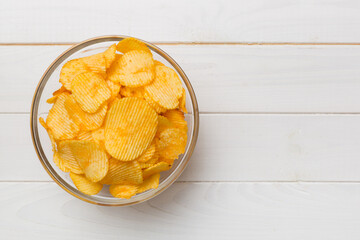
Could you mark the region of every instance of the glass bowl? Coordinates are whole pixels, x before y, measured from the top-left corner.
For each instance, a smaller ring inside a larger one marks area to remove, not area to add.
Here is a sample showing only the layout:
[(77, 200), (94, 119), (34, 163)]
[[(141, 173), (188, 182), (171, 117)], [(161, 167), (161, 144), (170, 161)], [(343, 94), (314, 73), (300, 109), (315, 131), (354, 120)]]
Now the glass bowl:
[(34, 95), (31, 108), (31, 117), (30, 122), (32, 139), (37, 154), (43, 166), (52, 179), (61, 187), (70, 194), (84, 201), (98, 205), (111, 206), (123, 206), (130, 205), (146, 201), (159, 194), (171, 185), (181, 174), (189, 161), (195, 147), (198, 135), (199, 121), (199, 114), (197, 100), (193, 89), (188, 78), (178, 64), (165, 52), (153, 44), (143, 41), (151, 50), (155, 59), (174, 69), (178, 74), (186, 91), (186, 105), (188, 112), (185, 117), (188, 124), (188, 139), (185, 153), (176, 160), (170, 170), (161, 173), (159, 187), (156, 189), (152, 189), (134, 196), (130, 199), (121, 199), (112, 197), (108, 191), (108, 187), (104, 186), (103, 190), (99, 194), (91, 196), (82, 193), (76, 189), (70, 178), (68, 173), (63, 172), (53, 163), (53, 155), (50, 141), (46, 131), (39, 123), (38, 118), (42, 117), (46, 118), (48, 112), (52, 105), (46, 103), (46, 100), (52, 96), (52, 92), (60, 88), (59, 77), (60, 71), (64, 63), (72, 59), (83, 57), (102, 52), (111, 45), (127, 37), (128, 36), (103, 36), (90, 39), (71, 47), (63, 53), (50, 65), (41, 78)]

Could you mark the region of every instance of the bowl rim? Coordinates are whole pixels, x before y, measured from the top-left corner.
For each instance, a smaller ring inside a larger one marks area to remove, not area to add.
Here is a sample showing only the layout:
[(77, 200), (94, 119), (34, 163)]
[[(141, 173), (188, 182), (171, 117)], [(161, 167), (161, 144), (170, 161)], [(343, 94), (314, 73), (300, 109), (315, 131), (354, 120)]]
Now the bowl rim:
[(49, 162), (43, 150), (39, 139), (37, 115), (40, 101), (37, 101), (41, 96), (42, 91), (53, 72), (63, 61), (74, 53), (84, 48), (94, 44), (112, 41), (119, 41), (130, 36), (120, 35), (107, 35), (88, 39), (72, 46), (59, 55), (49, 66), (45, 71), (40, 80), (36, 88), (32, 101), (30, 115), (30, 126), (32, 142), (39, 160), (50, 177), (63, 189), (68, 193), (77, 198), (86, 202), (102, 206), (127, 206), (132, 205), (146, 201), (160, 194), (175, 182), (185, 169), (195, 148), (199, 131), (199, 112), (197, 100), (192, 86), (187, 76), (178, 63), (163, 50), (151, 43), (137, 38), (148, 46), (152, 50), (168, 61), (175, 69), (181, 77), (186, 86), (191, 98), (194, 121), (191, 141), (188, 148), (183, 157), (183, 164), (177, 166), (177, 169), (164, 180), (164, 182), (170, 178), (172, 178), (160, 189), (159, 189), (154, 193), (140, 200), (124, 203), (104, 203), (95, 201), (88, 195), (82, 193), (76, 189), (78, 193), (72, 191), (67, 187), (68, 183), (60, 176), (55, 171), (51, 171), (52, 167), (49, 168)]

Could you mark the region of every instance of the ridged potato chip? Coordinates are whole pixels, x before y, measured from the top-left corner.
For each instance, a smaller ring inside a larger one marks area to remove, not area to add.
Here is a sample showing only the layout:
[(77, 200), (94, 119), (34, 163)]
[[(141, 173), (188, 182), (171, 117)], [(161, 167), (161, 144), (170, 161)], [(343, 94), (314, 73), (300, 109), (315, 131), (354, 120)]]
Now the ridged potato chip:
[(180, 79), (174, 70), (166, 66), (156, 65), (155, 68), (155, 76), (154, 80), (148, 85), (144, 87), (146, 93), (148, 93), (151, 99), (152, 99), (162, 107), (168, 109), (174, 109), (178, 107), (179, 103), (179, 99), (182, 95), (182, 85)]
[(55, 152), (56, 150), (56, 141), (50, 129), (49, 128), (46, 124), (43, 118), (41, 116), (39, 119), (40, 124), (41, 124), (44, 128), (47, 132), (51, 142), (52, 146), (52, 151)]
[(169, 110), (162, 115), (167, 118), (172, 124), (174, 127), (182, 129), (186, 129), (187, 131), (187, 123), (185, 120), (185, 118), (184, 113), (178, 110)]
[[(72, 172), (78, 174), (83, 174), (84, 172), (77, 161), (72, 152), (71, 149), (68, 144), (67, 141), (60, 141), (58, 145), (58, 151), (55, 153), (54, 157), (54, 161), (55, 163), (62, 171), (67, 172), (71, 171)], [(57, 158), (55, 161), (55, 154)], [(63, 170), (66, 169), (68, 170)]]
[(74, 140), (70, 140), (66, 141), (61, 142), (67, 145), (70, 149), (74, 157), (77, 161), (81, 168), (84, 172), (86, 178), (93, 182), (98, 182), (104, 178), (108, 171), (109, 164), (108, 162), (108, 158), (106, 153), (99, 145), (94, 142), (90, 141)]
[(143, 169), (151, 167), (157, 163), (158, 163), (159, 156), (157, 155), (159, 154), (155, 154), (151, 159), (145, 162), (139, 162), (140, 167)]
[(97, 129), (92, 131), (92, 137), (95, 142), (102, 146), (104, 146), (105, 136), (105, 129), (103, 125), (102, 127), (101, 127)]
[(156, 149), (155, 142), (151, 144), (140, 157), (137, 158), (136, 161), (141, 162), (146, 162), (153, 158), (156, 153)]
[(171, 166), (167, 163), (163, 162), (162, 162), (155, 164), (155, 165), (144, 170), (143, 171), (143, 178), (145, 179), (154, 174), (160, 173), (160, 172), (169, 170)]
[(71, 85), (72, 87), (72, 92), (75, 99), (79, 104), (82, 110), (89, 113), (95, 113), (99, 109), (101, 105), (111, 97), (111, 92), (106, 83), (104, 79), (99, 75), (95, 73), (90, 72), (86, 72), (78, 75), (74, 78)]
[(154, 138), (157, 129), (158, 119), (156, 112), (143, 100), (139, 98), (130, 98), (125, 98), (118, 100), (110, 107), (105, 124), (105, 146), (108, 153), (117, 159), (124, 161), (130, 161), (135, 159), (141, 155), (148, 147)]
[(144, 98), (149, 105), (158, 113), (162, 113), (166, 111), (166, 109), (161, 106), (157, 103), (150, 97), (148, 93), (144, 92), (146, 93), (143, 94)]
[(112, 185), (109, 187), (109, 191), (111, 194), (113, 196), (117, 198), (122, 198), (129, 199), (137, 193), (137, 186), (128, 184), (115, 184), (117, 185)]
[(187, 113), (188, 113), (187, 109), (186, 108), (186, 93), (184, 88), (183, 87), (183, 92), (182, 96), (179, 100), (179, 108), (182, 112)]
[(108, 78), (115, 82), (119, 82), (121, 85), (131, 87), (138, 87), (143, 86), (150, 83), (154, 78), (154, 62), (152, 58), (152, 55), (145, 51), (141, 50), (134, 50), (126, 53), (113, 63), (108, 72)]
[(61, 140), (70, 139), (74, 138), (80, 130), (79, 126), (71, 119), (65, 107), (65, 100), (69, 97), (69, 93), (61, 93), (56, 100), (55, 104), (53, 106), (50, 110), (46, 120), (46, 124), (51, 131), (55, 139)]
[(152, 175), (146, 179), (145, 178), (144, 182), (137, 187), (137, 193), (141, 193), (146, 191), (150, 189), (156, 189), (159, 185), (160, 174), (158, 173)]
[(89, 70), (89, 69), (84, 62), (80, 59), (73, 59), (75, 60), (71, 60), (64, 64), (64, 65), (61, 70), (60, 75), (60, 81), (66, 89), (71, 91), (71, 84), (75, 76), (82, 73), (90, 71)]
[(121, 90), (121, 85), (119, 83), (111, 81), (112, 80), (106, 80), (106, 82), (111, 92), (111, 98), (109, 100), (110, 102), (114, 100), (115, 98), (119, 96), (120, 88)]
[(103, 186), (103, 185), (99, 183), (95, 183), (88, 180), (84, 175), (80, 175), (70, 172), (70, 177), (72, 180), (77, 189), (81, 192), (85, 194), (91, 195), (95, 195), (100, 192)]
[(109, 169), (107, 175), (102, 179), (101, 183), (106, 184), (138, 184), (142, 183), (143, 180), (141, 168), (138, 162), (137, 161), (125, 162), (117, 160), (118, 159), (111, 158), (109, 161)]
[(74, 96), (71, 95), (66, 98), (64, 105), (71, 119), (79, 126), (81, 130), (86, 131), (90, 131), (98, 128), (102, 125), (106, 115), (108, 107), (107, 104), (103, 104), (99, 109), (97, 112), (91, 114), (86, 112), (82, 110), (80, 106), (76, 101), (74, 97)]
[(89, 131), (82, 131), (76, 136), (76, 140), (86, 140), (91, 141), (93, 140), (92, 133)]
[(175, 159), (164, 158), (162, 157), (160, 158), (158, 158), (158, 163), (163, 162), (164, 162), (172, 166), (174, 162)]
[(47, 100), (46, 102), (50, 104), (54, 104), (55, 103), (58, 96), (63, 93), (66, 92), (70, 94), (72, 92), (69, 92), (63, 85), (62, 87), (54, 92), (53, 93), (53, 97), (52, 97), (48, 99)]
[(116, 44), (114, 44), (110, 46), (103, 54), (105, 58), (106, 66), (106, 68), (109, 68), (114, 61), (116, 57)]
[(151, 54), (151, 53), (150, 49), (146, 46), (146, 44), (135, 38), (130, 37), (122, 40), (118, 43), (116, 48), (118, 52), (126, 53), (133, 50), (142, 50), (147, 52)]
[(160, 137), (158, 136), (166, 129), (175, 127), (173, 125), (170, 121), (170, 120), (165, 117), (161, 115), (159, 115), (158, 118), (158, 127), (156, 135), (156, 137)]
[(156, 65), (165, 66), (163, 63), (157, 60), (154, 60), (154, 64)]
[(120, 94), (125, 97), (136, 97), (143, 98), (144, 96), (144, 91), (143, 87), (131, 88), (133, 87), (122, 87), (120, 91)]
[(185, 130), (183, 129), (173, 128), (169, 128), (162, 131), (159, 135), (159, 141), (157, 141), (157, 147), (159, 155), (159, 157), (167, 158), (168, 159), (177, 159), (179, 155), (184, 153), (185, 151), (187, 139), (187, 135)]

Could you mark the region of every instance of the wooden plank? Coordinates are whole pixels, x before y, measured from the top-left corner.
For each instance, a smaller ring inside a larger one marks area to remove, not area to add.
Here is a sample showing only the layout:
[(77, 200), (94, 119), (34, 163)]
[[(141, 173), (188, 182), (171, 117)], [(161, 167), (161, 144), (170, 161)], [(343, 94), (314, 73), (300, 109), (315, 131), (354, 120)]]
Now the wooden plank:
[[(264, 115), (258, 114), (252, 115), (232, 114), (220, 115), (206, 114), (201, 116), (200, 123), (200, 132), (198, 143), (189, 165), (179, 180), (186, 181), (360, 181), (360, 152), (358, 147), (360, 140), (360, 115)], [(29, 132), (29, 114), (7, 114), (0, 116), (0, 126), (3, 126), (0, 140), (0, 181), (46, 181), (50, 179), (42, 168), (34, 151)]]
[(324, 239), (331, 240), (344, 239), (359, 239), (360, 208), (358, 207), (360, 199), (359, 183), (353, 184), (262, 183), (176, 183), (162, 194), (147, 202), (130, 207), (104, 207), (87, 204), (69, 195), (53, 183), (0, 183), (0, 202), (0, 233), (8, 239), (26, 239), (30, 240), (47, 239), (84, 239), (88, 240), (95, 239), (183, 239), (187, 237), (194, 239), (267, 239), (271, 240), (288, 239), (300, 240), (305, 239)]
[(341, 1), (317, 1), (307, 0), (291, 2), (282, 0), (268, 1), (264, 0), (248, 1), (243, 0), (211, 1), (202, 0), (198, 1), (184, 0), (177, 4), (164, 0), (149, 1), (143, 0), (134, 1), (118, 0), (103, 0), (100, 5), (98, 1), (91, 0), (71, 1), (67, 0), (55, 2), (44, 0), (29, 1), (21, 0), (17, 1), (1, 1), (0, 6), (0, 22), (5, 23), (0, 25), (0, 42), (75, 42), (100, 35), (119, 34), (136, 36), (151, 41), (190, 41), (239, 42), (360, 42), (360, 30), (359, 2), (355, 0), (350, 0), (345, 3)]
[[(360, 71), (358, 64), (360, 60), (360, 46), (235, 46), (199, 45), (195, 46), (183, 45), (162, 45), (161, 47), (171, 55), (181, 65), (191, 81), (196, 92), (201, 112), (300, 112), (304, 113), (315, 112), (360, 112), (360, 83), (359, 79)], [(0, 63), (2, 67), (0, 74), (2, 86), (0, 90), (0, 112), (29, 112), (32, 98), (37, 83), (45, 70), (56, 57), (69, 46), (0, 46)]]

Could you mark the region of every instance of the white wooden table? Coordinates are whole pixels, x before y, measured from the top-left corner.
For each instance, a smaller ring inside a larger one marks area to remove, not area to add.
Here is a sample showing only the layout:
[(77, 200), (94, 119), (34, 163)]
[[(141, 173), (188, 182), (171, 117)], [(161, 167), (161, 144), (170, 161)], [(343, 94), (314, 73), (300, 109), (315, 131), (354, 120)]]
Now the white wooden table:
[[(185, 0), (175, 2), (167, 1), (84, 0), (78, 1), (19, 0), (13, 1), (0, 0), (0, 239), (194, 239), (360, 239), (360, 4), (359, 0), (304, 0), (300, 1), (274, 0), (201, 1)], [(175, 184), (159, 196), (143, 204), (120, 208), (101, 207), (85, 203), (69, 195), (57, 186), (44, 171), (37, 158), (30, 138), (29, 113), (32, 96), (42, 74), (54, 58), (74, 43), (91, 37), (112, 34), (130, 35), (156, 43), (177, 61), (189, 76), (197, 95), (201, 112), (200, 134), (195, 152), (187, 169)]]

